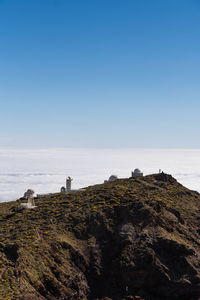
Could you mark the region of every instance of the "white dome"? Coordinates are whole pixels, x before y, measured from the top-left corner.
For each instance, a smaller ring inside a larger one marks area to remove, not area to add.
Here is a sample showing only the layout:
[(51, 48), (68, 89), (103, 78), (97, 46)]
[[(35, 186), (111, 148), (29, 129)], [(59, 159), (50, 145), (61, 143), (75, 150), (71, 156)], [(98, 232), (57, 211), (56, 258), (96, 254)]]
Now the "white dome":
[(24, 193), (24, 198), (28, 199), (29, 197), (33, 196), (35, 192), (33, 191), (35, 190), (29, 189)]
[(64, 191), (66, 190), (64, 186), (62, 187), (61, 187), (60, 191), (62, 192), (66, 192)]
[(108, 180), (110, 182), (114, 181), (118, 179), (117, 175), (111, 175)]

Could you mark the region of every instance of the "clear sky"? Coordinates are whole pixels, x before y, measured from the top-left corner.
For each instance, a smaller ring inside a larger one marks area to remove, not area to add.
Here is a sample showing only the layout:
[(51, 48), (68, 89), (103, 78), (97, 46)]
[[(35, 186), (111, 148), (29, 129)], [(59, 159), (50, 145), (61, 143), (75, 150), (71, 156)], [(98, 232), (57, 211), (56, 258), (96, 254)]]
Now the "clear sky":
[(199, 132), (200, 128), (200, 0), (63, 0), (0, 0), (0, 146), (23, 147), (101, 147), (105, 148), (120, 147), (163, 147), (200, 148)]

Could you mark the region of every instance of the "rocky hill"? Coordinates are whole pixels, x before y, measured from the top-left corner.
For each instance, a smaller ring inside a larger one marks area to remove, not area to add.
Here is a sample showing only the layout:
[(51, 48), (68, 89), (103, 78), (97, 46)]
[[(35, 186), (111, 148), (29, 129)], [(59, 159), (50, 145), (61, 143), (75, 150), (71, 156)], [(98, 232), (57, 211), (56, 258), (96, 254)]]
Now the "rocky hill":
[(83, 192), (68, 195), (61, 193), (36, 199), (37, 208), (32, 210), (22, 210), (18, 207), (22, 200), (0, 204), (0, 299), (6, 300), (11, 299), (31, 300), (76, 299), (82, 300), (87, 299), (120, 299), (171, 300), (175, 299), (196, 300), (200, 298), (200, 195), (184, 187), (169, 175), (162, 173), (139, 178), (121, 179), (103, 184), (89, 187)]

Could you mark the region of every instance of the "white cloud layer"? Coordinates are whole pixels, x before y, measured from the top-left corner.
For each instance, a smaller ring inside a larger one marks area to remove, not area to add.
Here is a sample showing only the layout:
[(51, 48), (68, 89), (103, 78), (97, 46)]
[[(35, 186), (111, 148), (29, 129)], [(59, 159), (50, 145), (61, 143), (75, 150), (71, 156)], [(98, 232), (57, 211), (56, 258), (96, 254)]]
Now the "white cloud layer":
[(146, 174), (156, 173), (160, 169), (167, 173), (171, 174), (180, 182), (184, 185), (200, 192), (200, 150), (168, 149), (38, 149), (0, 149), (0, 201), (6, 201), (15, 200), (23, 195), (24, 191), (31, 187), (37, 193), (59, 192), (61, 186), (65, 184), (65, 178), (68, 176), (74, 177), (73, 186), (75, 188), (101, 183), (112, 174), (116, 174), (120, 177), (129, 177), (133, 169), (140, 168)]

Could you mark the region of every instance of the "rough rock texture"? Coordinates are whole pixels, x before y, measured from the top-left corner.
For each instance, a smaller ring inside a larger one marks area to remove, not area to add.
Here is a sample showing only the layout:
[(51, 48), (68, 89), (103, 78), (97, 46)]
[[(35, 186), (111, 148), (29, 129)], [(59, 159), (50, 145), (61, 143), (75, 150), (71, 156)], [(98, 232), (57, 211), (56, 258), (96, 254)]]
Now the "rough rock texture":
[(200, 298), (200, 196), (197, 192), (191, 191), (179, 184), (172, 176), (163, 173), (134, 179), (122, 179), (91, 187), (80, 193), (68, 195), (62, 193), (44, 197), (36, 200), (37, 209), (31, 210), (19, 210), (20, 201), (0, 204), (0, 299), (43, 300), (64, 299), (131, 300), (196, 300)]

